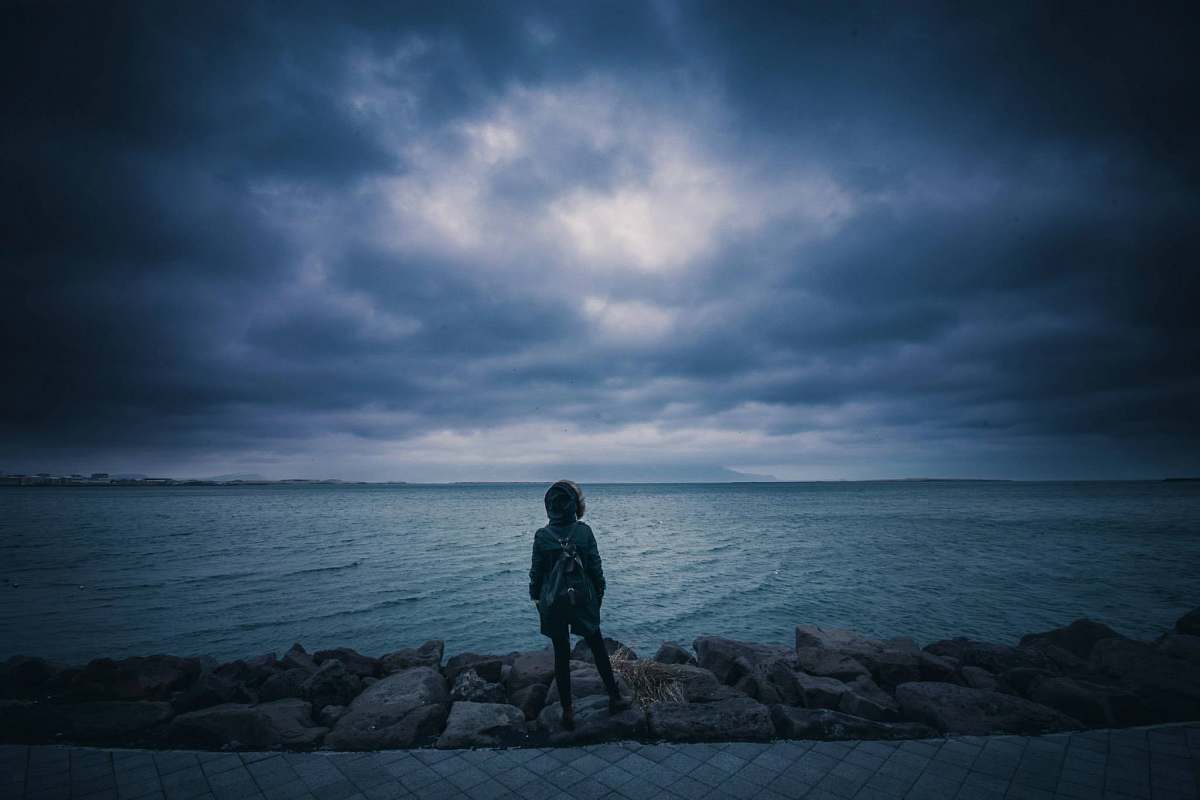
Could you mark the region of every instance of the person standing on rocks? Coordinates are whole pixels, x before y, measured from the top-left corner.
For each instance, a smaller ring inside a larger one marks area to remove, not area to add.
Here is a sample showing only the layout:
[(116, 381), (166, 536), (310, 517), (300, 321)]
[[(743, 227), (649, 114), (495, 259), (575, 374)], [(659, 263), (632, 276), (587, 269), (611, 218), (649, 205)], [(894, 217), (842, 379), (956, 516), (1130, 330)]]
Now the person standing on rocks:
[(579, 486), (572, 481), (559, 480), (546, 491), (544, 502), (549, 524), (537, 530), (534, 537), (529, 589), (530, 597), (539, 610), (541, 633), (552, 640), (555, 663), (555, 679), (561, 704), (563, 728), (572, 729), (574, 725), (570, 678), (570, 633), (580, 636), (589, 644), (597, 669), (609, 696), (609, 712), (614, 715), (632, 704), (620, 694), (600, 629), (600, 611), (606, 584), (595, 536), (588, 525), (579, 521), (585, 510), (584, 496)]

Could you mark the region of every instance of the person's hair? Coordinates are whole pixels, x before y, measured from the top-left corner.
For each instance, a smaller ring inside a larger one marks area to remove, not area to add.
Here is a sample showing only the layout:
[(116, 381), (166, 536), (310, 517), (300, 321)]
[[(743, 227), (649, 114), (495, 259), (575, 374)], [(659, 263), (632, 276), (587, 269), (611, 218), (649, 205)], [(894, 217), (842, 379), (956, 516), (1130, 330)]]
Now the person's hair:
[(574, 497), (576, 506), (575, 515), (577, 519), (584, 515), (586, 508), (585, 498), (581, 488), (573, 481), (562, 479), (553, 484), (548, 492), (553, 490), (558, 487), (564, 488)]

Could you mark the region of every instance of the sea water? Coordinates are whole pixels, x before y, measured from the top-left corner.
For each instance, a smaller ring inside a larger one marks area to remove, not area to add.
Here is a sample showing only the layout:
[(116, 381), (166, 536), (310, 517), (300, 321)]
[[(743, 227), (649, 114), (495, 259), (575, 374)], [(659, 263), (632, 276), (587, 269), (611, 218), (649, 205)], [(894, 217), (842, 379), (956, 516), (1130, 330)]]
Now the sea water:
[[(586, 485), (587, 521), (595, 531), (609, 587), (602, 610), (602, 630), (648, 656), (666, 639), (685, 644), (704, 634), (791, 645), (796, 623), (848, 627), (873, 636), (911, 635), (921, 644), (958, 634), (1002, 643), (1088, 615), (1132, 637), (1154, 637), (1200, 601), (1200, 484), (1152, 482), (871, 482), (867, 483), (657, 484)], [(0, 488), (0, 657), (25, 652), (76, 664), (95, 657), (159, 653), (237, 658), (303, 643), (310, 650), (345, 645), (374, 656), (433, 638), (445, 640), (447, 652), (506, 652), (544, 646), (527, 588), (533, 532), (545, 522), (541, 484), (466, 485), (285, 485), (216, 487)]]

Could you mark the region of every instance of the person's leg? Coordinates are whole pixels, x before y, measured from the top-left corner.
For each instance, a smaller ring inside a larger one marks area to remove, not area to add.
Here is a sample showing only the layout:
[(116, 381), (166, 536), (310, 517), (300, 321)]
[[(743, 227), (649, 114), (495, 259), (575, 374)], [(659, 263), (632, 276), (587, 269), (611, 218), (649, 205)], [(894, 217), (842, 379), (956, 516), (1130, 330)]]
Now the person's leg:
[(561, 634), (552, 638), (555, 666), (555, 679), (560, 701), (564, 709), (571, 707), (570, 663), (570, 637), (565, 629)]
[(614, 676), (609, 655), (606, 649), (601, 633), (598, 631), (585, 638), (593, 655), (596, 667), (601, 679), (610, 695), (616, 695), (619, 691)]

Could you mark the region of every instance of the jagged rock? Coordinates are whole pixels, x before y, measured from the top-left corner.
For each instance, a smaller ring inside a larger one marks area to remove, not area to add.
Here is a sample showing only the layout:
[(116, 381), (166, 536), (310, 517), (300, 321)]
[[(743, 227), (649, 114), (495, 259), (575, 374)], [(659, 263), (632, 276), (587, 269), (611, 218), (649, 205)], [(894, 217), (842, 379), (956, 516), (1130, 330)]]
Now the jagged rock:
[(168, 738), (173, 746), (207, 748), (309, 749), (318, 745), (329, 729), (315, 723), (311, 717), (311, 706), (307, 701), (291, 698), (262, 704), (226, 704), (177, 716), (170, 724)]
[[(248, 690), (256, 689), (271, 677), (282, 672), (274, 653), (269, 653), (249, 659), (227, 662), (216, 667), (211, 674), (231, 683), (240, 685)], [(252, 702), (239, 700), (237, 702)]]
[(317, 671), (307, 678), (301, 685), (302, 696), (313, 704), (313, 708), (321, 708), (327, 705), (348, 705), (362, 690), (362, 680), (358, 675), (350, 673), (340, 660), (330, 658), (323, 661)]
[(868, 678), (861, 677), (847, 685), (847, 691), (841, 695), (838, 710), (849, 715), (882, 722), (896, 721), (900, 719), (900, 709), (894, 699)]
[(1093, 727), (1100, 727), (1127, 724), (1137, 724), (1132, 720), (1121, 720), (1119, 716), (1137, 715), (1139, 704), (1135, 695), (1118, 689), (1068, 677), (1053, 676), (1036, 678), (1028, 688), (1028, 696), (1033, 701), (1058, 710)]
[(1158, 650), (1165, 655), (1187, 661), (1200, 667), (1200, 636), (1180, 634), (1166, 634), (1155, 645)]
[(279, 663), (280, 667), (285, 670), (298, 669), (303, 670), (309, 673), (315, 672), (318, 666), (313, 658), (303, 647), (300, 643), (294, 643), (292, 647), (287, 651)]
[(73, 680), (70, 687), (71, 696), (78, 699), (113, 700), (151, 700), (168, 699), (173, 692), (184, 690), (202, 672), (203, 666), (199, 659), (162, 655), (145, 657), (133, 657), (117, 661), (109, 659), (97, 659), (90, 662)]
[(320, 725), (331, 729), (336, 723), (348, 710), (347, 706), (337, 705), (326, 705), (317, 712), (316, 719)]
[(259, 701), (268, 702), (288, 698), (303, 698), (305, 693), (304, 685), (312, 673), (304, 669), (298, 668), (291, 668), (270, 677), (259, 688)]
[(831, 710), (801, 708), (783, 705), (778, 705), (771, 708), (772, 719), (779, 737), (795, 739), (845, 740), (864, 739), (889, 740), (931, 738), (938, 735), (934, 729), (919, 723), (888, 723), (871, 720)]
[(858, 660), (845, 654), (822, 648), (807, 647), (796, 650), (795, 661), (800, 670), (815, 676), (833, 678), (843, 681), (850, 681), (860, 677), (870, 677), (870, 671)]
[(1016, 668), (1033, 668), (1044, 669), (1048, 666), (1046, 656), (1035, 648), (1022, 648), (976, 641), (960, 637), (953, 639), (940, 641), (926, 646), (925, 651), (939, 657), (949, 657), (957, 659), (962, 666), (977, 666), (999, 675)]
[(326, 738), (326, 744), (335, 749), (360, 750), (409, 747), (441, 731), (449, 710), (449, 697), (444, 678), (432, 667), (415, 667), (398, 672), (380, 680), (355, 698), (346, 714), (341, 717)]
[(962, 667), (961, 673), (968, 687), (988, 691), (996, 691), (999, 686), (997, 678), (990, 672), (980, 667), (970, 666)]
[[(505, 669), (513, 660), (515, 654), (507, 656), (488, 655), (469, 652), (465, 652), (448, 658), (442, 672), (452, 686), (458, 675), (465, 669), (483, 664), (482, 671), (476, 669), (483, 678), (492, 682), (502, 682)], [(498, 662), (500, 666), (495, 667), (488, 666), (493, 662)], [(494, 668), (498, 672), (494, 678), (491, 673)]]
[(1052, 645), (1062, 648), (1080, 659), (1088, 659), (1096, 642), (1109, 638), (1125, 638), (1107, 625), (1085, 618), (1076, 620), (1066, 627), (1054, 629), (1040, 633), (1027, 634), (1020, 639), (1020, 646), (1024, 648), (1041, 648)]
[(954, 684), (931, 682), (915, 682), (900, 685), (896, 692), (896, 699), (907, 719), (927, 724), (945, 733), (980, 735), (1006, 733), (1030, 735), (1078, 729), (1084, 726), (1079, 721), (1056, 710), (1022, 698), (1000, 693), (974, 689)]
[(767, 676), (756, 671), (756, 672), (743, 675), (732, 687), (735, 691), (765, 704), (770, 704), (784, 702), (779, 690)]
[(517, 744), (526, 739), (526, 719), (521, 709), (505, 703), (457, 701), (451, 705), (445, 728), (435, 744), (440, 748), (489, 747)]
[(721, 683), (732, 686), (745, 675), (755, 672), (758, 667), (765, 672), (773, 662), (781, 660), (790, 664), (793, 660), (792, 650), (785, 647), (765, 645), (728, 639), (720, 637), (703, 636), (694, 640), (693, 647), (696, 653), (698, 665), (713, 672)]
[(6, 660), (0, 667), (0, 698), (31, 698), (39, 695), (39, 690), (64, 670), (64, 667), (42, 658), (17, 655)]
[[(573, 648), (569, 657), (573, 660), (583, 661), (590, 664), (594, 664), (594, 657), (591, 651), (590, 647), (584, 639), (580, 639)], [(619, 648), (624, 648), (626, 653), (625, 657), (629, 660), (636, 660), (637, 656), (636, 652), (614, 639), (607, 637), (603, 637), (605, 648), (610, 656)]]
[(678, 688), (686, 702), (693, 703), (713, 702), (742, 696), (735, 688), (720, 683), (711, 671), (692, 664), (660, 664), (657, 671)]
[(171, 704), (176, 713), (184, 713), (202, 708), (233, 702), (240, 703), (253, 703), (258, 701), (256, 694), (241, 683), (226, 677), (219, 671), (205, 672), (185, 691), (172, 699)]
[(458, 674), (450, 694), (452, 700), (457, 701), (492, 704), (505, 702), (506, 698), (505, 688), (498, 683), (485, 680), (471, 667)]
[(1189, 612), (1177, 620), (1175, 624), (1175, 632), (1181, 634), (1195, 636), (1200, 636), (1200, 607)]
[(1147, 714), (1156, 722), (1173, 722), (1200, 719), (1200, 671), (1189, 661), (1171, 656), (1148, 644), (1125, 639), (1107, 639), (1097, 643), (1092, 651), (1090, 665), (1098, 674), (1110, 676), (1122, 686), (1136, 693), (1142, 700)]
[(660, 647), (651, 660), (661, 663), (670, 664), (696, 664), (697, 662), (694, 656), (681, 646), (673, 642), (664, 642)]
[(317, 651), (313, 656), (314, 663), (321, 665), (327, 661), (333, 659), (341, 662), (347, 672), (360, 677), (378, 677), (381, 665), (378, 659), (363, 655), (350, 648), (342, 647), (336, 649)]
[(416, 667), (427, 667), (440, 670), (444, 652), (444, 642), (440, 640), (431, 640), (425, 642), (417, 648), (405, 648), (383, 656), (381, 660), (380, 675), (390, 675), (400, 671)]
[[(571, 660), (571, 695), (573, 699), (596, 695), (606, 695), (607, 691), (594, 665)], [(550, 684), (546, 698), (546, 704), (559, 703), (559, 698), (556, 678)], [(622, 676), (615, 675), (617, 684), (627, 697), (631, 692), (631, 688)]]
[(269, 652), (251, 658), (245, 659), (244, 663), (253, 670), (258, 671), (268, 670), (273, 671), (281, 668), (274, 652)]
[(651, 704), (648, 710), (648, 728), (650, 736), (671, 741), (770, 740), (775, 731), (768, 707), (748, 697), (739, 697), (708, 703), (679, 703), (659, 701)]
[(549, 743), (553, 745), (581, 744), (599, 741), (636, 739), (646, 735), (646, 713), (636, 705), (615, 715), (609, 715), (607, 695), (593, 695), (572, 700), (576, 727), (572, 730), (564, 730), (561, 725), (561, 704), (555, 703), (544, 707), (537, 717), (537, 729), (548, 737)]
[[(827, 629), (812, 625), (798, 625), (795, 630), (796, 650), (828, 650), (850, 658), (864, 666), (880, 685), (892, 687), (904, 682), (920, 680), (922, 676), (920, 650), (912, 639), (905, 637), (882, 640), (870, 639), (856, 632), (842, 629)], [(847, 676), (846, 680), (854, 679)]]
[(511, 670), (508, 676), (507, 683), (508, 690), (512, 692), (534, 684), (550, 684), (554, 677), (554, 658), (552, 650), (548, 649), (521, 652), (516, 654), (511, 663)]
[(959, 674), (960, 662), (955, 658), (940, 656), (921, 650), (916, 653), (920, 675), (920, 680), (927, 682), (931, 681), (938, 682), (961, 683), (962, 679)]
[(527, 720), (535, 720), (544, 706), (548, 687), (542, 684), (533, 684), (511, 693), (510, 702), (522, 710)]
[(1040, 678), (1051, 677), (1055, 674), (1050, 670), (1028, 667), (1020, 667), (1009, 670), (1004, 676), (1005, 685), (1018, 692), (1023, 694), (1027, 693), (1029, 687), (1032, 682)]
[(842, 698), (848, 690), (848, 685), (836, 679), (811, 675), (804, 672), (795, 672), (794, 678), (798, 691), (800, 704), (809, 708), (815, 708), (836, 709), (840, 707)]

